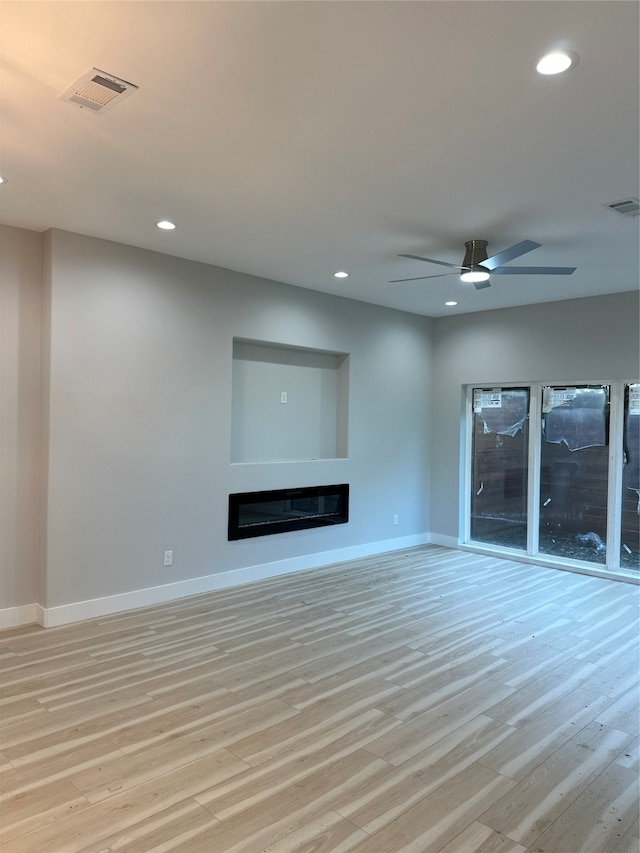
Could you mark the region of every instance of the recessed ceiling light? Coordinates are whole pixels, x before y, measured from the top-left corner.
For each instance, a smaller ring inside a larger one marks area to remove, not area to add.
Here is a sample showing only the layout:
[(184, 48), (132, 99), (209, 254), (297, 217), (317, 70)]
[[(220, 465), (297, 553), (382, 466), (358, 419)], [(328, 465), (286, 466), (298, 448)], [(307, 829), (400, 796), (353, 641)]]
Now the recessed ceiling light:
[(456, 306), (458, 303), (455, 301), (446, 301), (445, 304), (447, 306), (451, 306), (449, 307)]
[(7, 183), (7, 179), (4, 177), (0, 175), (0, 184), (4, 184)]
[(576, 66), (578, 59), (577, 54), (567, 51), (552, 51), (541, 58), (536, 65), (536, 70), (542, 75), (548, 76), (562, 73)]
[(162, 220), (156, 223), (157, 227), (163, 230), (173, 230), (177, 227), (173, 222), (166, 220)]
[(337, 278), (345, 278), (349, 276), (349, 273), (344, 271), (339, 271), (333, 274)]

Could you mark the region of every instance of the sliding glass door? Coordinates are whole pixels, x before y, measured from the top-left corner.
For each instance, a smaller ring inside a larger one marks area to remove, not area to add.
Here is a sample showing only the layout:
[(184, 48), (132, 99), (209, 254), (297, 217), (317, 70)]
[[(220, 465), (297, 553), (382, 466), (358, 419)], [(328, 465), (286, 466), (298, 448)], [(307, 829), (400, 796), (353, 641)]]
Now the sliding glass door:
[(541, 430), (540, 475), (539, 553), (601, 564), (606, 564), (609, 439), (609, 386), (587, 386), (567, 387), (547, 386), (543, 388)]
[(577, 566), (640, 576), (640, 383), (620, 383), (567, 385), (536, 383), (514, 386), (470, 386), (467, 390), (466, 512), (463, 542)]
[(625, 388), (623, 440), (623, 458), (620, 537), (620, 564), (623, 569), (637, 569), (640, 563), (640, 384), (627, 384)]
[(470, 530), (472, 539), (494, 545), (518, 549), (527, 549), (528, 438), (529, 390), (525, 388), (497, 388), (485, 389), (475, 388), (473, 394), (472, 478)]

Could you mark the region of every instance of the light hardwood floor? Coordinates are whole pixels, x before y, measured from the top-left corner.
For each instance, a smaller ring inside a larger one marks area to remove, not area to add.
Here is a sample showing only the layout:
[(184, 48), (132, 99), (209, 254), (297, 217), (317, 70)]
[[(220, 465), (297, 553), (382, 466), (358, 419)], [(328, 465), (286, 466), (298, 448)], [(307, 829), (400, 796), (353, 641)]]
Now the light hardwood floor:
[(640, 849), (638, 814), (638, 588), (628, 584), (427, 546), (279, 578), (46, 631), (33, 625), (0, 633), (2, 700), (0, 848), (4, 853), (185, 851), (195, 853), (636, 853)]

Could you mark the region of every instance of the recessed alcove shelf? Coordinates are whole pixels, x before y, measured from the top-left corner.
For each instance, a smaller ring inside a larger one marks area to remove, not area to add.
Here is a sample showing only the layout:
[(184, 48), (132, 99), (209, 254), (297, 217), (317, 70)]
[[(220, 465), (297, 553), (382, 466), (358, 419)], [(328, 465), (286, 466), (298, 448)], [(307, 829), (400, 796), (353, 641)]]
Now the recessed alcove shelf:
[(231, 463), (262, 463), (346, 458), (348, 443), (348, 354), (235, 338), (233, 342), (231, 445)]

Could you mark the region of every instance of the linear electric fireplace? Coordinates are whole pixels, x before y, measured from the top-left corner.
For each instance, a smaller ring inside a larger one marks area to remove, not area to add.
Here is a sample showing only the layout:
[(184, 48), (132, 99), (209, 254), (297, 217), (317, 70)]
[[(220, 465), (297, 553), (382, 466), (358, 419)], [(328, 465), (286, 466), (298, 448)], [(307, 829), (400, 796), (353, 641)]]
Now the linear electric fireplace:
[(229, 494), (228, 540), (235, 540), (298, 530), (344, 523), (348, 523), (349, 501), (349, 484), (331, 485)]

